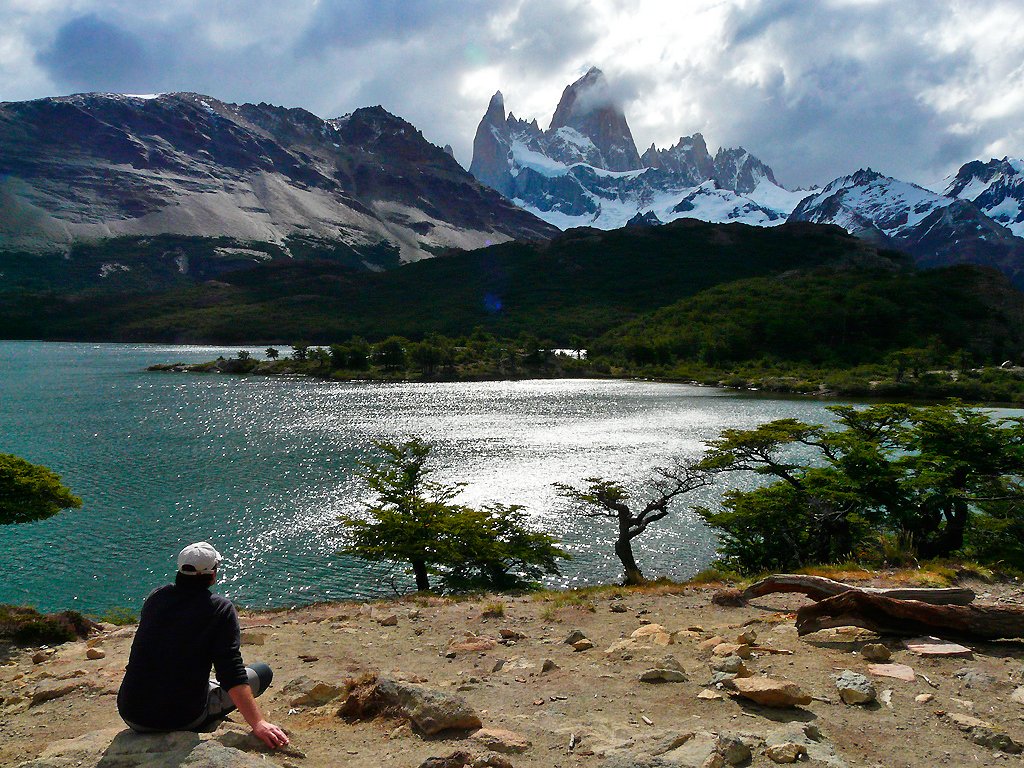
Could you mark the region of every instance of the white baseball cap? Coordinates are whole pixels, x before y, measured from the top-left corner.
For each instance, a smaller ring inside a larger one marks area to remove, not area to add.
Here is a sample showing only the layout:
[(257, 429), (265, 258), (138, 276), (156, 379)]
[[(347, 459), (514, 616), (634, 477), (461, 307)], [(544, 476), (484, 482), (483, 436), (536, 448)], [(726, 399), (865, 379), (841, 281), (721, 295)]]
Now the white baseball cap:
[(216, 569), (222, 560), (221, 554), (208, 542), (203, 541), (191, 544), (182, 549), (177, 558), (178, 572), (189, 575), (206, 575), (214, 573)]

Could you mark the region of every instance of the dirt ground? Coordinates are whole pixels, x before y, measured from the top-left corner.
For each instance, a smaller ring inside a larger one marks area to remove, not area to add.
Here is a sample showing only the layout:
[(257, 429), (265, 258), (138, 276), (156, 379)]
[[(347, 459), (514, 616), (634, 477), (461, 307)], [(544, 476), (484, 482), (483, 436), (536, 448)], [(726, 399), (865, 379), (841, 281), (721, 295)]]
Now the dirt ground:
[[(786, 724), (814, 724), (837, 758), (831, 764), (854, 767), (997, 766), (1022, 762), (1020, 757), (975, 744), (949, 714), (972, 715), (1019, 743), (1024, 739), (1024, 642), (973, 643), (973, 658), (925, 658), (909, 652), (899, 638), (882, 638), (895, 661), (914, 668), (914, 682), (869, 675), (882, 701), (865, 707), (842, 703), (833, 677), (846, 669), (867, 674), (868, 663), (858, 651), (875, 637), (860, 630), (828, 630), (798, 639), (791, 612), (808, 601), (800, 595), (768, 595), (739, 608), (712, 605), (713, 586), (658, 591), (609, 590), (585, 597), (577, 606), (563, 596), (487, 597), (463, 601), (407, 599), (370, 606), (342, 603), (271, 613), (243, 613), (243, 651), (246, 661), (266, 660), (275, 670), (275, 685), (259, 700), (268, 719), (284, 727), (303, 756), (268, 755), (268, 765), (417, 768), (426, 758), (479, 747), (464, 734), (424, 739), (397, 720), (346, 721), (337, 715), (338, 701), (318, 707), (293, 706), (284, 686), (300, 675), (334, 684), (370, 671), (463, 696), (478, 712), (485, 726), (518, 732), (532, 744), (525, 752), (508, 756), (516, 768), (600, 766), (611, 749), (663, 733), (699, 729), (761, 737)], [(106, 657), (90, 661), (86, 642), (63, 644), (50, 659), (33, 664), (34, 648), (16, 652), (0, 670), (0, 766), (14, 766), (38, 756), (49, 743), (120, 725), (114, 699), (135, 628), (112, 628), (91, 641)], [(793, 654), (758, 652), (744, 664), (754, 673), (792, 681), (816, 698), (807, 706), (773, 710), (731, 697), (707, 698), (712, 671), (701, 643), (716, 634), (732, 642), (745, 627), (757, 630), (757, 644)], [(655, 684), (640, 682), (638, 676), (668, 655), (678, 660), (689, 681)], [(605, 651), (647, 623), (662, 625), (673, 642), (663, 647), (639, 640), (624, 651)], [(977, 585), (980, 601), (1024, 604), (1024, 596), (1014, 585)], [(500, 641), (502, 629), (523, 636), (482, 650), (450, 652), (451, 644), (473, 635)], [(33, 706), (32, 695), (42, 684), (59, 685), (64, 680), (82, 687)], [(579, 652), (563, 641), (578, 628), (595, 646)], [(774, 765), (760, 748), (754, 748), (751, 766)], [(542, 663), (549, 658), (558, 668), (542, 673)], [(925, 703), (914, 700), (923, 693), (934, 697)], [(381, 626), (393, 613), (396, 626)], [(808, 765), (830, 765), (818, 758)]]

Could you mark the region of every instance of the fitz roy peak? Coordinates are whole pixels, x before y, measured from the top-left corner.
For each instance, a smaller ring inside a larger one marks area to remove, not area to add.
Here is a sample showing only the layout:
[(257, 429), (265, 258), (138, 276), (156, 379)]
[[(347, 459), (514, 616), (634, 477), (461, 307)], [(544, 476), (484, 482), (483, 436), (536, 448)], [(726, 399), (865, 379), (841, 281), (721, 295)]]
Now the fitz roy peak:
[(528, 122), (506, 113), (502, 92), (495, 93), (477, 130), (470, 172), (482, 182), (537, 216), (562, 228), (586, 225), (605, 229), (618, 228), (639, 217), (664, 222), (686, 217), (716, 222), (738, 221), (758, 225), (782, 224), (805, 193), (786, 191), (777, 181), (770, 167), (743, 149), (721, 149), (712, 157), (701, 134), (684, 137), (667, 150), (652, 146), (640, 156), (623, 112), (601, 70), (593, 68), (563, 91), (549, 127), (543, 131), (535, 119)]
[[(346, 258), (376, 269), (426, 257), (446, 248), (474, 248), (512, 239), (546, 239), (558, 231), (513, 205), (471, 177), (449, 153), (427, 141), (414, 126), (378, 107), (361, 108), (342, 118), (325, 120), (307, 111), (260, 104), (230, 104), (194, 92), (156, 95), (83, 94), (0, 104), (0, 251), (27, 253), (66, 253), (77, 243), (95, 243), (118, 237), (172, 236), (226, 239), (216, 256), (232, 262), (282, 257)], [(186, 277), (193, 273), (196, 261), (181, 257), (179, 270)], [(270, 245), (247, 253), (247, 244)], [(119, 261), (116, 270), (133, 268)]]

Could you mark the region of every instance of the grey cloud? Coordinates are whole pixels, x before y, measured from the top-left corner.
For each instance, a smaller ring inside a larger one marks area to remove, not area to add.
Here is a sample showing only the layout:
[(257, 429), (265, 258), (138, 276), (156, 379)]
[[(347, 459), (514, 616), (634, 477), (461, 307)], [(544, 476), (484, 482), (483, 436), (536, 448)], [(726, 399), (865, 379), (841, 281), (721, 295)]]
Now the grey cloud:
[(145, 45), (138, 37), (92, 14), (72, 19), (60, 27), (51, 46), (37, 55), (36, 61), (47, 70), (56, 82), (71, 89), (92, 90), (145, 90), (153, 77), (154, 66)]

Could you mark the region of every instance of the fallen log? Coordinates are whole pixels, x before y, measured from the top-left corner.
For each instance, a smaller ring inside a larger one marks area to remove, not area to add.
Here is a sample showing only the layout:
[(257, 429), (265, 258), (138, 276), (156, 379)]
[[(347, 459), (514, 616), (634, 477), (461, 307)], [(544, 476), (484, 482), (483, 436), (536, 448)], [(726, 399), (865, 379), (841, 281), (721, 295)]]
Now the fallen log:
[(743, 599), (748, 600), (752, 598), (774, 593), (800, 593), (818, 601), (853, 590), (894, 599), (912, 600), (941, 605), (969, 605), (975, 598), (975, 593), (967, 588), (884, 588), (862, 587), (839, 582), (823, 577), (793, 574), (775, 574), (759, 581), (747, 588), (742, 594)]
[(796, 627), (800, 636), (827, 628), (855, 626), (882, 634), (909, 635), (929, 635), (990, 640), (995, 639), (1024, 638), (1024, 607), (981, 605), (934, 605), (919, 601), (897, 599), (856, 590), (851, 590), (797, 610)]

